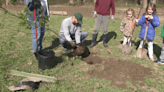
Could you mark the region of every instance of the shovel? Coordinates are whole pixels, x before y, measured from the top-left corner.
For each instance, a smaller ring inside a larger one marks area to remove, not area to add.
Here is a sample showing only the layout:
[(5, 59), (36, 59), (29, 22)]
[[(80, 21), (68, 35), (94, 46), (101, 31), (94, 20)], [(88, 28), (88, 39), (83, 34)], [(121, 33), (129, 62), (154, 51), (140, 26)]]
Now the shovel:
[[(125, 53), (123, 54), (129, 55), (132, 51), (133, 47), (131, 45), (130, 47), (131, 38), (133, 37), (130, 37), (130, 41), (128, 42), (128, 46), (127, 44), (123, 46), (122, 51), (123, 52)], [(137, 37), (133, 40), (135, 41), (135, 40)], [(128, 36), (128, 38), (129, 38), (129, 37)], [(131, 44), (132, 44), (132, 43), (131, 42)]]
[(147, 49), (144, 48), (144, 47), (146, 40), (147, 33), (148, 29), (148, 26), (151, 21), (151, 19), (148, 23), (146, 18), (145, 17), (146, 24), (146, 28), (143, 42), (142, 48), (138, 48), (137, 53), (136, 51), (135, 57), (142, 59), (147, 58), (147, 51), (148, 53)]

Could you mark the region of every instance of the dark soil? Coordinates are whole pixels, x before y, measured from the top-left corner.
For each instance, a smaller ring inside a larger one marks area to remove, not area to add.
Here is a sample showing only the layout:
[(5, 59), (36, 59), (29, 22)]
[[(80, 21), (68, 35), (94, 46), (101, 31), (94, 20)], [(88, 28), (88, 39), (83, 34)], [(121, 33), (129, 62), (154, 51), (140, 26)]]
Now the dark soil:
[[(150, 77), (152, 75), (151, 70), (152, 69), (144, 67), (139, 64), (135, 63), (131, 61), (116, 60), (112, 59), (109, 59), (103, 63), (104, 68), (103, 70), (95, 69), (88, 71), (88, 74), (92, 76), (90, 77), (96, 77), (101, 79), (110, 80), (111, 80), (111, 85), (114, 86), (115, 86), (126, 89), (127, 87), (125, 83), (125, 81), (131, 81), (133, 84), (134, 85), (138, 84), (138, 85), (143, 86), (143, 82), (142, 82), (139, 84), (138, 81), (143, 81), (145, 80), (145, 77)], [(90, 55), (91, 56), (87, 59), (84, 59), (85, 62), (92, 62), (93, 64), (96, 63), (100, 63), (104, 60), (99, 57)]]
[(92, 65), (93, 64), (98, 64), (102, 63), (103, 60), (104, 59), (99, 56), (95, 54), (93, 54), (91, 53), (88, 57), (84, 58), (82, 58), (83, 61), (87, 63)]

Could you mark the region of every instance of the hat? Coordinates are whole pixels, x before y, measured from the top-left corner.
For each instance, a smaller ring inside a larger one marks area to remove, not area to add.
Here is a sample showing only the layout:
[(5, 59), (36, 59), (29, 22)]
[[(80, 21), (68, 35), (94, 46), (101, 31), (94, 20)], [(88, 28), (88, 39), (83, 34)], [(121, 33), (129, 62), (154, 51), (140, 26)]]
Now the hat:
[(82, 21), (83, 17), (81, 13), (75, 13), (74, 15), (80, 25), (81, 24), (84, 23)]

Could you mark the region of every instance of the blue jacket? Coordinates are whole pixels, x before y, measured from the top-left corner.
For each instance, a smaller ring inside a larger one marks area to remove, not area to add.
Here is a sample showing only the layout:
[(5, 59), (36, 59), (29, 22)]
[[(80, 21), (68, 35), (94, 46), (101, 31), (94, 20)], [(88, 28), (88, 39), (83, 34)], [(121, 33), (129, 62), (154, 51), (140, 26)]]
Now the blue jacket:
[[(154, 14), (152, 14), (153, 18), (151, 21), (148, 26), (147, 36), (146, 39), (149, 40), (154, 40), (155, 34), (155, 27), (158, 27), (160, 24), (159, 17)], [(142, 26), (141, 29), (140, 33), (139, 34), (139, 38), (143, 39), (145, 34), (146, 26), (145, 15), (143, 14), (138, 22), (138, 24)], [(147, 22), (149, 22), (150, 20), (147, 19)]]

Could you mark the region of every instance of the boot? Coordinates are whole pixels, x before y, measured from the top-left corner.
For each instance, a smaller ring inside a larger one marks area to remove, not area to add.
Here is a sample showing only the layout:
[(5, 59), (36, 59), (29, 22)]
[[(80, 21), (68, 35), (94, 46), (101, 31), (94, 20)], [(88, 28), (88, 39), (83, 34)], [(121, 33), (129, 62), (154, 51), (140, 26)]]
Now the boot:
[(103, 43), (104, 47), (108, 47), (107, 43), (105, 42), (106, 38), (106, 35), (103, 34)]
[(91, 46), (90, 44), (90, 48), (94, 47), (96, 44), (97, 34), (93, 34)]

